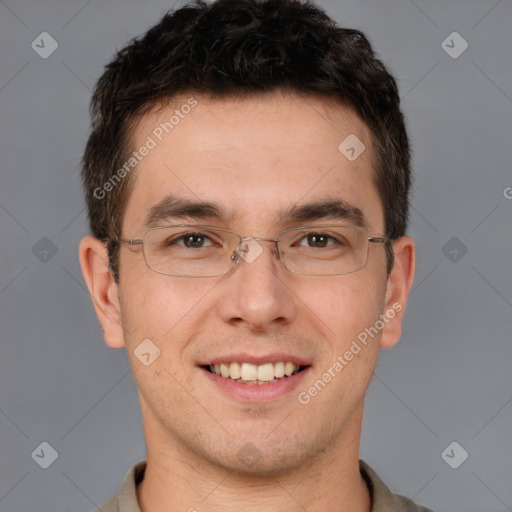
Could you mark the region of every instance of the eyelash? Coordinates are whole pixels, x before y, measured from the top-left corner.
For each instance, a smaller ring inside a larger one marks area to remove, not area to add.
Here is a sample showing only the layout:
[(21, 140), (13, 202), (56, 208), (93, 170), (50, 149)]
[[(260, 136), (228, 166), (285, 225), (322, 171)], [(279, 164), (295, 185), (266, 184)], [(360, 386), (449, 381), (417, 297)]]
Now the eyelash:
[[(208, 234), (201, 232), (188, 232), (174, 237), (165, 241), (165, 246), (176, 245), (181, 245), (186, 247), (185, 242), (186, 239), (192, 237), (200, 237), (211, 242), (211, 246), (215, 245), (215, 241)], [(327, 247), (338, 244), (347, 245), (345, 242), (339, 240), (332, 236), (327, 233), (318, 231), (320, 232), (310, 232), (303, 235), (292, 245), (302, 242), (308, 239), (308, 237), (314, 236), (327, 237), (328, 240)], [(182, 241), (184, 243), (179, 244), (178, 241)]]

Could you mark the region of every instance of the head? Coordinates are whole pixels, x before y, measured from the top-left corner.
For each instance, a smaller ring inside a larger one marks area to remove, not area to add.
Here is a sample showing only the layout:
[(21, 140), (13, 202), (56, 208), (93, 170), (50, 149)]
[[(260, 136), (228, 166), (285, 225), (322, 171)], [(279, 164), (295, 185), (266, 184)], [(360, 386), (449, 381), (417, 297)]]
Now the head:
[[(402, 316), (414, 272), (414, 244), (406, 235), (410, 179), (409, 147), (396, 84), (361, 32), (338, 27), (323, 11), (313, 5), (292, 0), (220, 0), (211, 4), (200, 2), (167, 14), (155, 27), (120, 51), (97, 82), (92, 101), (92, 130), (84, 155), (82, 172), (92, 236), (83, 240), (80, 249), (82, 268), (109, 346), (127, 347), (141, 399), (146, 434), (175, 443), (208, 463), (250, 472), (277, 473), (295, 467), (324, 450), (341, 436), (358, 440), (363, 400), (381, 347), (390, 347), (398, 341)], [(262, 242), (263, 252), (252, 262), (240, 260), (227, 275), (197, 278), (166, 276), (148, 269), (141, 246), (120, 244), (119, 239), (142, 239), (148, 227), (180, 223), (216, 225), (245, 236), (276, 238), (283, 230), (303, 225), (350, 224), (357, 217), (371, 235), (387, 239), (384, 244), (369, 244), (366, 267), (344, 275), (314, 276), (290, 274), (281, 264), (274, 243)], [(302, 368), (294, 391), (261, 401), (240, 399), (218, 390), (207, 367), (235, 355), (253, 362), (290, 360)], [(250, 468), (239, 454), (251, 441), (262, 455)], [(342, 142), (354, 134), (361, 153), (353, 160), (344, 155)], [(139, 358), (141, 350), (151, 354), (144, 365)]]

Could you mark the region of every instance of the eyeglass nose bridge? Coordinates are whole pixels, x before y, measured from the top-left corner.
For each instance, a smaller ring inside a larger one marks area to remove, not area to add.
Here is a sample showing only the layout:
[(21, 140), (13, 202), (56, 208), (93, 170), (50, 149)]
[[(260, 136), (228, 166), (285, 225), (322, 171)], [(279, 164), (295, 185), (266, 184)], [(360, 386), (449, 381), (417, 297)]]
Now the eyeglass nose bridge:
[[(234, 264), (238, 263), (241, 257), (242, 257), (242, 253), (248, 252), (249, 250), (246, 243), (244, 248), (244, 242), (257, 242), (264, 241), (275, 242), (278, 256), (279, 256), (278, 244), (279, 238), (259, 237), (245, 237), (241, 238), (237, 248), (233, 252), (230, 257)], [(249, 262), (253, 262), (255, 258), (251, 260), (245, 259)], [(258, 254), (256, 257), (260, 256)]]

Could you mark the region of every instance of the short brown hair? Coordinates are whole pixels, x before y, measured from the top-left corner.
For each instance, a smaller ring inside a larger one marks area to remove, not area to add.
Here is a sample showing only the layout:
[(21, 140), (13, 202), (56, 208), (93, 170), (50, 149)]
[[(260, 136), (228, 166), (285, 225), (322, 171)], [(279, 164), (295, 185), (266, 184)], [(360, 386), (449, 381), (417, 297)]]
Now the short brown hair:
[[(185, 92), (203, 94), (215, 98), (253, 94), (282, 90), (335, 98), (355, 111), (370, 128), (374, 150), (375, 185), (381, 199), (385, 218), (385, 234), (391, 241), (404, 235), (407, 227), (411, 176), (409, 144), (395, 81), (380, 60), (376, 58), (369, 42), (360, 31), (340, 27), (317, 6), (298, 0), (219, 0), (210, 4), (199, 1), (167, 14), (143, 36), (132, 40), (108, 65), (96, 84), (91, 103), (92, 130), (83, 156), (82, 176), (92, 235), (107, 241), (110, 267), (117, 282), (119, 275), (118, 247), (114, 240), (119, 236), (132, 178), (131, 174), (113, 183), (129, 153), (129, 141), (134, 122), (160, 102)], [(386, 243), (387, 273), (393, 266), (392, 243)], [(104, 186), (110, 181), (113, 186)]]

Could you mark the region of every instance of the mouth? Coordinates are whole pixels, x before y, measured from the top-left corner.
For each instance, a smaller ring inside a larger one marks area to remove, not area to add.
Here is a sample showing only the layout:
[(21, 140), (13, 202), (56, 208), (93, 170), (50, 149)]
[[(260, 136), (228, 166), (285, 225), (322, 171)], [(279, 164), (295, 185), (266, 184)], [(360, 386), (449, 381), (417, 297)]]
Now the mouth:
[(201, 366), (207, 371), (224, 379), (246, 385), (267, 385), (288, 379), (293, 376), (305, 370), (309, 366), (296, 364), (290, 361), (279, 361), (274, 363), (269, 362), (258, 365), (245, 362), (231, 362), (210, 364)]

